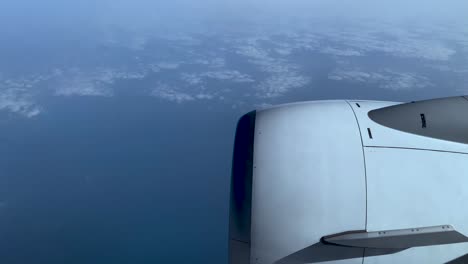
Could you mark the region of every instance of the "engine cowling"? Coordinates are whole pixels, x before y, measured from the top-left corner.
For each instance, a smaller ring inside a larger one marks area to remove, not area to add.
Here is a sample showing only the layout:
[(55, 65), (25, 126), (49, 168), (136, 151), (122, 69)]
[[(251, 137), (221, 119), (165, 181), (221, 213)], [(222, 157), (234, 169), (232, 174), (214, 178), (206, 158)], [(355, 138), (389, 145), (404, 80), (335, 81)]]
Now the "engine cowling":
[[(260, 264), (275, 263), (363, 263), (388, 263), (444, 263), (468, 253), (468, 243), (463, 243), (468, 230), (468, 213), (462, 209), (468, 200), (468, 124), (468, 118), (464, 118), (464, 113), (468, 113), (468, 101), (463, 96), (404, 104), (391, 102), (361, 101), (322, 101), (288, 104), (250, 113), (242, 117), (238, 124), (235, 141), (231, 188), (229, 255), (231, 264), (250, 263)], [(433, 241), (427, 246), (427, 240)]]

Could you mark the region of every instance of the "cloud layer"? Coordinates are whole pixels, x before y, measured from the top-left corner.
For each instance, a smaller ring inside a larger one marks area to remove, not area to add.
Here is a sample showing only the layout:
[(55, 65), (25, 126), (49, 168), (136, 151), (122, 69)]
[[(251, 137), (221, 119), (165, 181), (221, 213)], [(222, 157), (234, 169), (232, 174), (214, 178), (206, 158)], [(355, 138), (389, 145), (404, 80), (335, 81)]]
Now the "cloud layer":
[(221, 31), (209, 29), (196, 32), (170, 32), (154, 35), (139, 31), (129, 32), (118, 29), (108, 30), (104, 36), (86, 44), (91, 45), (86, 51), (76, 50), (79, 60), (71, 60), (66, 56), (58, 63), (27, 68), (30, 73), (19, 73), (5, 69), (0, 72), (0, 110), (11, 112), (27, 117), (35, 117), (48, 107), (39, 103), (38, 97), (56, 96), (109, 97), (118, 96), (123, 83), (132, 87), (132, 92), (142, 95), (146, 95), (177, 103), (215, 100), (232, 105), (266, 105), (271, 104), (294, 91), (310, 91), (323, 88), (314, 86), (314, 79), (327, 79), (330, 85), (341, 83), (353, 83), (388, 90), (401, 92), (438, 87), (441, 75), (451, 80), (451, 87), (461, 91), (466, 89), (463, 77), (468, 71), (465, 61), (468, 57), (468, 30), (458, 24), (436, 23), (408, 27), (404, 24), (376, 21), (369, 23), (362, 21), (344, 24), (321, 20), (312, 27), (299, 23), (294, 26), (271, 28), (267, 26), (263, 28), (232, 29)]

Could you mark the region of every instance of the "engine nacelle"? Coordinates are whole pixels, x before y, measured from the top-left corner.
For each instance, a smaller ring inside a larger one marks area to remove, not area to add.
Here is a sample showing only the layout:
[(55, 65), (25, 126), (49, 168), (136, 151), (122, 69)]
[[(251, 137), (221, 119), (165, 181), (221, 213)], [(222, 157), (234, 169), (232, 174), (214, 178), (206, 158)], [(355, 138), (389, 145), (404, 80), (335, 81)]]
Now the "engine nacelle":
[(288, 104), (249, 113), (241, 118), (237, 127), (234, 151), (231, 188), (229, 254), (230, 264), (311, 263), (386, 263), (444, 263), (464, 256), (468, 251), (468, 212), (465, 208), (468, 200), (468, 100), (464, 96), (403, 104), (391, 102), (361, 101), (322, 101)]

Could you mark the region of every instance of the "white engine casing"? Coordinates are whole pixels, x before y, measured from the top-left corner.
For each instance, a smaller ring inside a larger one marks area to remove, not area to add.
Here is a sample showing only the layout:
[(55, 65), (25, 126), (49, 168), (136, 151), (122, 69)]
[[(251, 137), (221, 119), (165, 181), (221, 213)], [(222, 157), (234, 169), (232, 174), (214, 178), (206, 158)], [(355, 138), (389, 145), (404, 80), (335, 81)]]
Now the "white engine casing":
[[(377, 231), (451, 224), (462, 234), (468, 235), (468, 211), (464, 208), (468, 201), (468, 145), (463, 139), (457, 140), (456, 135), (439, 131), (437, 126), (449, 129), (462, 129), (459, 124), (450, 126), (444, 115), (438, 115), (437, 108), (449, 104), (468, 109), (468, 101), (464, 96), (402, 105), (408, 108), (401, 110), (400, 103), (368, 101), (322, 101), (288, 104), (250, 113), (242, 118), (239, 122), (234, 153), (231, 199), (229, 256), (231, 264), (313, 263), (445, 263), (468, 253), (468, 243), (461, 243), (411, 248), (394, 252), (387, 252), (358, 248), (339, 248), (323, 244), (320, 240), (325, 236), (354, 230)], [(396, 119), (399, 110), (406, 115)], [(425, 124), (421, 128), (421, 118)]]

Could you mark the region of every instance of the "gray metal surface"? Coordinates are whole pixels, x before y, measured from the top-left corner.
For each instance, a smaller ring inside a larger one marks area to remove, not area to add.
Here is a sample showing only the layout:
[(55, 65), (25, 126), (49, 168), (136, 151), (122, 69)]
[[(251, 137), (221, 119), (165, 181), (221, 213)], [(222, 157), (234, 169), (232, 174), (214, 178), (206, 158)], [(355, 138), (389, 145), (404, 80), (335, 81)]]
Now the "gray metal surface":
[[(356, 101), (350, 101), (351, 105), (355, 111), (358, 118), (363, 138), (364, 145), (367, 146), (388, 147), (401, 148), (426, 149), (433, 150), (468, 153), (468, 144), (440, 139), (430, 137), (407, 132), (389, 127), (378, 123), (369, 118), (368, 113), (373, 110), (388, 107), (398, 107), (400, 103), (378, 102), (359, 102), (360, 107), (356, 106)], [(434, 126), (431, 115), (426, 115), (427, 127)], [(416, 126), (421, 125), (420, 114), (419, 112), (415, 117), (417, 120)], [(404, 119), (410, 117), (405, 117), (406, 113), (402, 113), (401, 115), (394, 117)], [(368, 135), (368, 128), (372, 134), (372, 139)]]
[(468, 100), (464, 97), (458, 97), (444, 98), (403, 104), (370, 111), (368, 115), (374, 121), (384, 126), (401, 131), (418, 135), (467, 144), (468, 142)]
[(441, 225), (443, 226), (425, 227), (420, 227), (407, 229), (391, 230), (386, 230), (371, 232), (361, 231), (355, 232), (351, 232), (324, 237), (324, 241), (331, 244), (354, 247), (384, 249), (404, 249), (413, 247), (430, 246), (446, 244), (459, 243), (468, 242), (468, 238), (458, 232), (450, 225)]
[(229, 263), (232, 264), (248, 264), (250, 261), (250, 244), (248, 243), (230, 239), (229, 242)]

